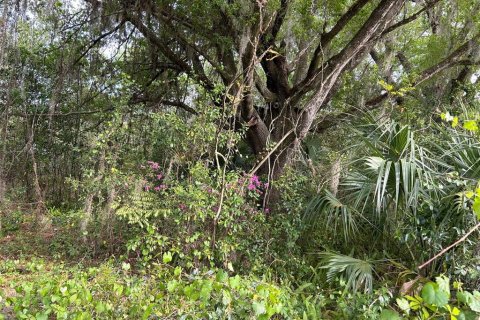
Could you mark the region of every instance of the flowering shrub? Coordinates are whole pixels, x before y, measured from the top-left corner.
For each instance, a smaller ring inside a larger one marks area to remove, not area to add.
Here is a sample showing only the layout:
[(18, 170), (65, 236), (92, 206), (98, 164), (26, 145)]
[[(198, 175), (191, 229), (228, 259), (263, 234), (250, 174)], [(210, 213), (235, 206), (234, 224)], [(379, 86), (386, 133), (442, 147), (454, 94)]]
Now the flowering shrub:
[(141, 168), (145, 171), (145, 175), (144, 179), (146, 183), (143, 188), (146, 192), (150, 191), (159, 192), (168, 188), (163, 182), (165, 177), (160, 171), (160, 166), (157, 162), (151, 161), (147, 161), (147, 166), (142, 165)]
[(200, 162), (192, 167), (184, 181), (172, 180), (165, 182), (165, 177), (158, 163), (149, 160), (142, 170), (144, 174), (142, 192), (132, 191), (127, 206), (120, 206), (117, 211), (118, 215), (136, 228), (135, 237), (129, 242), (129, 250), (142, 257), (145, 265), (162, 257), (166, 254), (170, 254), (176, 263), (190, 267), (202, 265), (219, 265), (231, 268), (234, 264), (253, 263), (252, 255), (257, 254), (255, 249), (262, 241), (261, 235), (265, 233), (264, 213), (258, 208), (257, 201), (260, 195), (268, 188), (268, 184), (261, 182), (258, 176), (246, 177), (234, 172), (227, 173), (224, 180), (211, 175), (211, 171)]

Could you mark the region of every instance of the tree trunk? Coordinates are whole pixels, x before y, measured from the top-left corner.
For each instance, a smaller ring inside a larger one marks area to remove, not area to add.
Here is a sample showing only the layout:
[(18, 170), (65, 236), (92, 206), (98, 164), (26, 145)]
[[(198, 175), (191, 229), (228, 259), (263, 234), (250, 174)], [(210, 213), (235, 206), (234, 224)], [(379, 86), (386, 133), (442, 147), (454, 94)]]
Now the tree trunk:
[(85, 200), (83, 214), (82, 219), (80, 223), (80, 229), (82, 236), (83, 243), (87, 241), (87, 232), (88, 226), (92, 218), (93, 207), (93, 203), (94, 193), (89, 193), (86, 198)]
[[(276, 143), (281, 142), (276, 151), (270, 155), (269, 164), (269, 177), (275, 179), (280, 175), (293, 156), (300, 148), (302, 142), (311, 129), (317, 114), (325, 105), (338, 88), (338, 83), (342, 74), (356, 66), (359, 61), (357, 57), (368, 52), (378, 40), (383, 31), (389, 26), (404, 4), (405, 0), (383, 0), (373, 11), (368, 19), (347, 45), (336, 55), (329, 60), (326, 66), (321, 67), (304, 80), (293, 92), (286, 92), (287, 96), (285, 103), (280, 111), (279, 124), (275, 126), (270, 136), (275, 138)], [(304, 95), (313, 89), (317, 90), (303, 108), (299, 107)], [(281, 92), (271, 84), (270, 89), (275, 92)]]
[(38, 171), (37, 163), (35, 154), (33, 120), (31, 124), (28, 120), (27, 127), (27, 132), (28, 136), (27, 145), (27, 152), (29, 155), (32, 162), (32, 166), (34, 194), (36, 203), (35, 209), (36, 221), (37, 225), (39, 225), (41, 230), (48, 230), (51, 226), (51, 222), (47, 214), (48, 211), (45, 203), (43, 194), (42, 189), (40, 185)]

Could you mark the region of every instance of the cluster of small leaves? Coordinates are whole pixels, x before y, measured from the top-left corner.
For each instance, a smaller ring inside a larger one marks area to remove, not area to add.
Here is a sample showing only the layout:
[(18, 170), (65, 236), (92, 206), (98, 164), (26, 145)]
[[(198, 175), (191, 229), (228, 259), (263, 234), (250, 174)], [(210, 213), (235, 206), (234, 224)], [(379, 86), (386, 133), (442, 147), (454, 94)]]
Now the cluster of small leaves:
[[(69, 268), (62, 265), (49, 265), (37, 260), (32, 268), (28, 269), (28, 276), (16, 273), (15, 268), (9, 267), (8, 277), (14, 279), (6, 283), (0, 281), (0, 320), (13, 316), (18, 319), (105, 319), (148, 319), (152, 318), (203, 319), (222, 319), (234, 317), (244, 319), (269, 319), (275, 316), (282, 316), (286, 318), (299, 318), (304, 313), (303, 297), (289, 289), (261, 279), (231, 275), (223, 270), (207, 270), (200, 272), (187, 273), (180, 267), (173, 268), (165, 264), (157, 265), (150, 275), (139, 276), (132, 272), (130, 264), (124, 262), (120, 268), (111, 263), (104, 264), (98, 267), (87, 268), (80, 266)], [(16, 268), (25, 261), (12, 262)]]

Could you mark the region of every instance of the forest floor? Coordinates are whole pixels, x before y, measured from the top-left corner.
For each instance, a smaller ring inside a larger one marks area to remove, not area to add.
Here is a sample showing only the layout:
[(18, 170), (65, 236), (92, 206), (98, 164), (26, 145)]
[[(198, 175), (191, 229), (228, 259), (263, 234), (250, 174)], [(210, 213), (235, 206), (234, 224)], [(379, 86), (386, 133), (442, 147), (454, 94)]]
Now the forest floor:
[(103, 242), (92, 247), (84, 243), (75, 224), (53, 219), (52, 227), (46, 232), (35, 229), (32, 216), (19, 212), (9, 213), (9, 220), (3, 222), (0, 238), (0, 320), (11, 319), (76, 319), (80, 320), (97, 319), (179, 319), (230, 318), (234, 315), (241, 315), (239, 319), (267, 319), (279, 312), (286, 314), (296, 312), (296, 308), (286, 309), (286, 305), (303, 303), (304, 297), (299, 294), (294, 295), (288, 287), (282, 287), (273, 281), (250, 275), (241, 276), (219, 269), (197, 270), (185, 270), (166, 261), (151, 264), (143, 267), (139, 266), (125, 254), (125, 243), (116, 243), (111, 246)]
[[(71, 233), (68, 227), (59, 222), (52, 224), (51, 229), (40, 231), (33, 222), (35, 216), (27, 211), (16, 209), (7, 215), (10, 219), (3, 222), (0, 234), (0, 320), (20, 318), (14, 310), (14, 306), (7, 302), (19, 296), (23, 284), (43, 283), (51, 277), (58, 275), (60, 270), (70, 273), (100, 265), (106, 261), (105, 256), (93, 258), (90, 251), (87, 255), (82, 249), (84, 245), (80, 238)], [(33, 319), (44, 319), (36, 314)], [(29, 314), (26, 308), (24, 314)]]

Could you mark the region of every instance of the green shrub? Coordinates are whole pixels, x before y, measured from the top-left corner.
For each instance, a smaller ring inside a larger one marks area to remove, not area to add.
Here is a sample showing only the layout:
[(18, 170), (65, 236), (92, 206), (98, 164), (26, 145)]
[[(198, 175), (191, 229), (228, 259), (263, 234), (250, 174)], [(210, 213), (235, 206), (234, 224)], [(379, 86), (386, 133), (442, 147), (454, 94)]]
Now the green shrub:
[(68, 268), (62, 265), (46, 265), (39, 261), (35, 261), (34, 268), (30, 270), (28, 276), (17, 274), (15, 278), (8, 283), (0, 283), (0, 312), (4, 312), (4, 317), (12, 314), (19, 319), (109, 319), (154, 319), (158, 317), (165, 319), (226, 319), (230, 318), (249, 319), (268, 319), (275, 315), (290, 319), (297, 319), (314, 312), (316, 300), (313, 296), (304, 300), (300, 291), (294, 292), (289, 289), (264, 280), (248, 276), (230, 275), (222, 269), (199, 271), (188, 273), (178, 266), (174, 268), (164, 264), (156, 266), (149, 275), (137, 275), (131, 272), (129, 263), (124, 263), (122, 268), (115, 268), (111, 263), (89, 268), (77, 267)]

